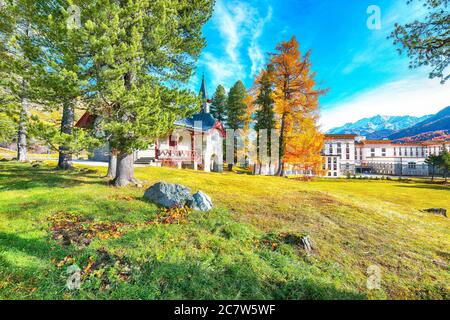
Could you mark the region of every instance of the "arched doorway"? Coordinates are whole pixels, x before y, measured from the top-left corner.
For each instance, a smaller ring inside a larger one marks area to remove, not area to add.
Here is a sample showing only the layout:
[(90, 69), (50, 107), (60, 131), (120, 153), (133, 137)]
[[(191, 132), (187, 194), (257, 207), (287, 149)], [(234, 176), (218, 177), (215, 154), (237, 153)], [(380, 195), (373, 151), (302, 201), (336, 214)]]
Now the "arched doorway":
[(219, 159), (217, 155), (215, 154), (214, 154), (211, 156), (210, 167), (211, 172), (219, 172)]

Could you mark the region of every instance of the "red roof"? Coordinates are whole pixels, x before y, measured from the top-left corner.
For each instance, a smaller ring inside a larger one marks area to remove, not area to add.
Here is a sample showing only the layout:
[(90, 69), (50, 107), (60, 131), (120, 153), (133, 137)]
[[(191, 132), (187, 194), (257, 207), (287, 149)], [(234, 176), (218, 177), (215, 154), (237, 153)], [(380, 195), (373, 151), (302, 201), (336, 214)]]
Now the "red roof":
[(390, 140), (362, 140), (361, 143), (362, 144), (368, 145), (375, 144), (392, 144), (392, 141)]
[(359, 135), (353, 134), (326, 134), (325, 137), (327, 139), (354, 139)]
[(94, 122), (95, 118), (96, 117), (88, 112), (85, 112), (83, 115), (76, 124), (75, 127), (80, 128), (85, 128), (91, 126)]

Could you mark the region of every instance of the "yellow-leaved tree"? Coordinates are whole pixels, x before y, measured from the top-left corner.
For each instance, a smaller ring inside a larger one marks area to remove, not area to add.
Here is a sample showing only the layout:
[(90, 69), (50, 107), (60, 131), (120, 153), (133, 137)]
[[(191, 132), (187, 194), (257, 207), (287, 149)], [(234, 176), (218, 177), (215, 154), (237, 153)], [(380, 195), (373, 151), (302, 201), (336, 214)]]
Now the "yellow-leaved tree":
[(273, 95), (280, 137), (279, 144), (279, 163), (277, 174), (282, 177), (285, 173), (286, 164), (293, 164), (300, 166), (302, 170), (310, 170), (320, 174), (322, 170), (322, 159), (321, 154), (323, 147), (323, 135), (319, 132), (318, 117), (319, 97), (327, 92), (316, 88), (315, 75), (311, 70), (310, 50), (304, 55), (300, 52), (299, 44), (294, 36), (288, 41), (283, 41), (276, 48), (277, 52), (271, 55), (270, 65), (272, 81), (275, 89)]

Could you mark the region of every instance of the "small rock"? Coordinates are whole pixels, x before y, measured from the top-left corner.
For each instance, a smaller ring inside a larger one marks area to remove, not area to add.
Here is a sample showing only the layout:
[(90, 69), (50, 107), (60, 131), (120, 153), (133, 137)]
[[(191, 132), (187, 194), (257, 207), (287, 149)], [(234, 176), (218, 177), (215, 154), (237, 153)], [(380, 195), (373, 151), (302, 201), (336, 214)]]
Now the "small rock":
[(430, 209), (426, 209), (423, 211), (430, 213), (436, 214), (437, 215), (441, 215), (445, 217), (447, 217), (447, 210), (443, 208), (432, 208)]
[(301, 241), (302, 241), (303, 248), (304, 248), (306, 252), (310, 253), (313, 249), (313, 246), (309, 237), (310, 236), (304, 236)]
[(190, 199), (191, 201), (190, 189), (184, 186), (176, 184), (171, 184), (163, 182), (159, 182), (145, 191), (144, 198), (145, 198), (159, 205), (167, 208), (178, 207), (183, 207)]
[(207, 212), (213, 209), (213, 204), (211, 198), (206, 194), (201, 191), (198, 192), (192, 196), (192, 198), (188, 203), (189, 207), (194, 210), (205, 212)]

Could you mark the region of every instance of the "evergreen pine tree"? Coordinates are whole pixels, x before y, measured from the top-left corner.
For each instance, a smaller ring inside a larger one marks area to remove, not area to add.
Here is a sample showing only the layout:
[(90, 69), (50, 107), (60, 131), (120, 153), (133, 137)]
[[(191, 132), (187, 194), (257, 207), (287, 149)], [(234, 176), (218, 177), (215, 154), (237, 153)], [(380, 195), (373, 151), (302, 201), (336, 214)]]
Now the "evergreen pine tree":
[(256, 112), (256, 119), (255, 130), (259, 131), (260, 130), (265, 129), (269, 132), (275, 128), (275, 115), (274, 108), (273, 89), (273, 85), (270, 79), (269, 71), (263, 70), (256, 80), (256, 84), (257, 96), (255, 102), (258, 108)]
[[(269, 68), (266, 70), (262, 70), (256, 79), (255, 84), (255, 88), (257, 96), (255, 100), (256, 109), (255, 122), (255, 129), (258, 133), (262, 130), (267, 130), (267, 136), (266, 136), (268, 156), (271, 156), (271, 132), (275, 127), (275, 114), (274, 109), (273, 88), (273, 84), (270, 78), (270, 73)], [(261, 134), (258, 134), (257, 143), (257, 160), (260, 160), (261, 142)]]
[(16, 0), (14, 1), (3, 1), (0, 12), (0, 69), (1, 77), (0, 84), (8, 97), (5, 102), (8, 106), (8, 110), (14, 115), (18, 123), (17, 146), (17, 161), (27, 161), (27, 133), (29, 118), (29, 106), (34, 98), (33, 86), (29, 84), (34, 81), (35, 76), (38, 72), (39, 64), (37, 63), (36, 44), (35, 46), (36, 39), (39, 35), (39, 29), (37, 23), (37, 9), (44, 1), (22, 0)]
[(90, 4), (92, 15), (85, 23), (89, 45), (89, 51), (93, 58), (91, 69), (96, 76), (95, 90), (102, 102), (92, 111), (101, 117), (103, 130), (108, 133), (111, 147), (117, 151), (117, 174), (113, 182), (114, 186), (123, 186), (134, 182), (133, 157), (134, 150), (146, 148), (159, 137), (170, 132), (176, 119), (188, 116), (197, 110), (199, 105), (197, 97), (189, 91), (178, 89), (177, 83), (186, 83), (192, 75), (194, 66), (205, 43), (202, 34), (202, 27), (210, 17), (214, 6), (214, 1), (202, 0), (183, 1), (161, 0), (157, 1), (139, 0), (121, 1), (100, 1)]
[(247, 106), (244, 101), (244, 100), (247, 95), (247, 91), (243, 83), (240, 80), (235, 83), (235, 85), (230, 89), (227, 102), (227, 108), (226, 112), (227, 116), (227, 127), (231, 129), (237, 130), (243, 127), (244, 123), (243, 119)]
[[(92, 59), (87, 49), (85, 38), (85, 32), (82, 28), (82, 22), (87, 20), (89, 16), (89, 10), (82, 11), (76, 4), (82, 5), (84, 1), (75, 1), (70, 5), (65, 1), (53, 1), (53, 5), (41, 6), (40, 15), (40, 61), (45, 67), (39, 77), (40, 95), (41, 100), (45, 100), (46, 106), (54, 109), (61, 110), (61, 123), (59, 129), (47, 128), (36, 132), (37, 136), (45, 140), (50, 145), (54, 146), (59, 155), (58, 169), (68, 169), (72, 167), (71, 161), (73, 153), (77, 152), (86, 141), (81, 141), (81, 135), (74, 127), (75, 107), (83, 104), (89, 93), (89, 81), (94, 79), (85, 66), (91, 63)], [(44, 125), (41, 121), (39, 128)]]
[(226, 114), (227, 102), (227, 97), (225, 88), (221, 85), (219, 85), (216, 90), (212, 99), (211, 109), (211, 113), (218, 121), (223, 122), (225, 121), (226, 117), (225, 112)]
[(443, 149), (440, 155), (439, 156), (439, 162), (438, 164), (439, 166), (443, 171), (444, 176), (446, 184), (448, 181), (448, 173), (450, 169), (450, 154), (445, 144), (443, 145)]

